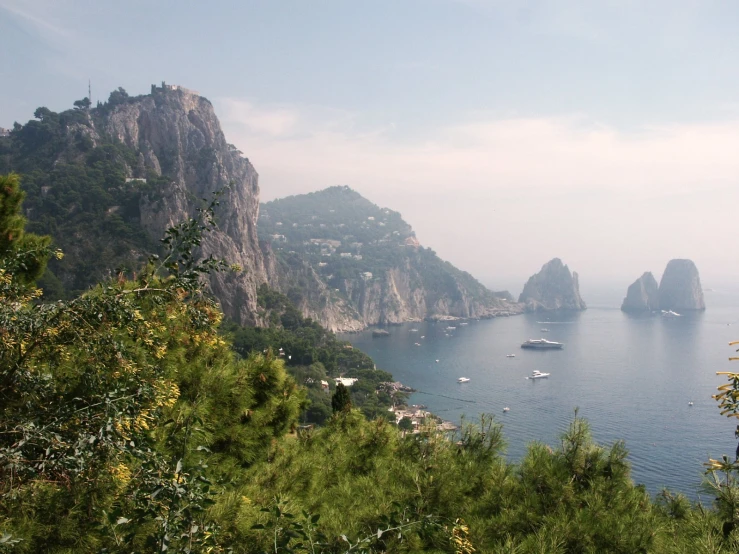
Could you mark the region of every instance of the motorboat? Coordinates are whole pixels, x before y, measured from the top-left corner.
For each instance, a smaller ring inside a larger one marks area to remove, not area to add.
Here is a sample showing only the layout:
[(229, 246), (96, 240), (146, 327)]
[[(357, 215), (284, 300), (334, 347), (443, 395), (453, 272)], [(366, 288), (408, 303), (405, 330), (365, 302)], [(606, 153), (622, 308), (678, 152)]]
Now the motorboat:
[(503, 412), (509, 412), (510, 410), (510, 408), (506, 406), (506, 407), (503, 408)]
[(418, 332), (418, 329), (413, 328), (409, 330), (409, 332), (414, 333)]
[(544, 332), (549, 332), (549, 329), (545, 328), (543, 328), (539, 331)]
[(527, 377), (527, 379), (535, 379), (546, 378), (550, 376), (550, 373), (544, 373), (537, 370), (532, 371), (532, 375)]
[(457, 379), (458, 383), (465, 383), (470, 381), (470, 378), (465, 377), (461, 377)]
[(435, 363), (439, 363), (440, 361), (441, 360), (437, 359), (436, 358)]
[(421, 346), (421, 344), (417, 342), (413, 344), (416, 346)]
[(454, 326), (448, 326), (447, 325), (446, 330), (454, 330), (457, 328)]
[(688, 404), (689, 406), (693, 406), (694, 405), (693, 401), (689, 401)]
[(530, 339), (521, 344), (521, 348), (528, 349), (562, 349), (565, 344), (553, 341), (549, 341), (543, 338), (541, 339)]
[(509, 358), (514, 358), (515, 356), (515, 354), (507, 354), (506, 357)]
[(678, 313), (671, 310), (662, 310), (661, 313), (662, 317), (667, 318), (674, 318), (681, 317), (681, 314)]

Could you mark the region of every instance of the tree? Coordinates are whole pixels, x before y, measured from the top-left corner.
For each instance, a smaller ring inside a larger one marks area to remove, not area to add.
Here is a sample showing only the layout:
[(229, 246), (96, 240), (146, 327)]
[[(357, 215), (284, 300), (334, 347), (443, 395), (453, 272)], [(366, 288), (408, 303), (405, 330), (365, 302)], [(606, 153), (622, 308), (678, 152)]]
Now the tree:
[[(724, 455), (721, 460), (711, 459), (705, 464), (707, 468), (706, 472), (711, 479), (705, 484), (715, 496), (716, 507), (723, 522), (722, 530), (725, 537), (729, 536), (735, 529), (739, 529), (739, 446), (737, 446), (736, 455), (733, 461), (729, 455)], [(718, 387), (718, 391), (713, 397), (718, 403), (721, 414), (731, 418), (739, 419), (739, 373), (735, 372), (723, 371), (716, 374), (726, 376), (728, 382)], [(734, 431), (735, 438), (739, 438), (739, 424)], [(728, 361), (739, 361), (739, 357), (730, 357)], [(730, 347), (738, 345), (739, 341), (729, 343)]]
[(125, 89), (120, 86), (118, 89), (111, 92), (109, 96), (108, 103), (111, 105), (116, 105), (125, 103), (128, 100), (129, 96)]
[(414, 427), (411, 418), (407, 417), (404, 417), (399, 421), (398, 426), (401, 430), (406, 431), (412, 431)]
[[(69, 301), (37, 305), (39, 291), (27, 283), (28, 247), (40, 261), (53, 254), (48, 244), (14, 240), (0, 254), (0, 552), (11, 540), (17, 552), (73, 551), (78, 552), (217, 552), (216, 526), (206, 510), (215, 495), (209, 460), (221, 461), (224, 468), (244, 468), (266, 458), (273, 441), (295, 425), (304, 398), (279, 360), (259, 354), (239, 361), (217, 331), (222, 314), (202, 285), (206, 273), (227, 269), (224, 261), (194, 256), (203, 231), (214, 227), (213, 203), (198, 216), (168, 230), (164, 257), (152, 256), (133, 282), (118, 276)], [(3, 218), (5, 234), (22, 231), (22, 220), (17, 219), (19, 192), (9, 185)]]
[(51, 241), (50, 237), (25, 233), (26, 218), (21, 215), (21, 205), (25, 194), (20, 190), (18, 174), (12, 174), (0, 176), (0, 257), (5, 258), (17, 257), (16, 261), (17, 267), (14, 272), (14, 277), (19, 283), (28, 284), (36, 280), (44, 273), (48, 257), (48, 248)]
[(73, 103), (75, 109), (80, 110), (87, 110), (91, 107), (91, 102), (89, 98), (85, 97), (84, 99), (78, 100)]
[(333, 413), (344, 413), (350, 411), (352, 405), (349, 390), (341, 383), (338, 384), (332, 398), (331, 402)]

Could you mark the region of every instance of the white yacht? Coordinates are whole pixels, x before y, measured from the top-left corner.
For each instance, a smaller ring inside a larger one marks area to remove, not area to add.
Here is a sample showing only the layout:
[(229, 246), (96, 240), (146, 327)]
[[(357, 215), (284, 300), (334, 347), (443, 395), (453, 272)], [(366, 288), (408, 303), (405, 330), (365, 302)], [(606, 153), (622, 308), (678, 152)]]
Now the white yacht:
[(527, 379), (535, 379), (546, 378), (550, 376), (550, 373), (544, 373), (537, 370), (532, 371), (532, 375), (527, 377)]
[(465, 383), (470, 381), (470, 378), (465, 377), (461, 377), (459, 378), (458, 379), (458, 383)]
[(561, 343), (553, 341), (549, 341), (543, 338), (541, 339), (530, 339), (521, 344), (521, 348), (528, 349), (562, 349), (564, 345)]

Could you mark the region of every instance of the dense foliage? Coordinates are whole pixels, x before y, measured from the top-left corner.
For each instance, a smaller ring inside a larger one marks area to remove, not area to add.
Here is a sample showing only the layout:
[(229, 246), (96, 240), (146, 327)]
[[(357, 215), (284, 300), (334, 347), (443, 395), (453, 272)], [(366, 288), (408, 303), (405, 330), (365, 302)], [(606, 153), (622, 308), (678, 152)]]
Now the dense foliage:
[[(142, 175), (147, 181), (137, 180), (126, 182), (124, 166), (138, 167), (137, 154), (112, 137), (102, 136), (93, 127), (93, 120), (109, 108), (110, 102), (94, 110), (79, 108), (58, 113), (42, 107), (35, 110), (35, 118), (24, 125), (16, 124), (9, 137), (0, 137), (0, 173), (13, 171), (21, 175), (27, 195), (24, 207), (29, 220), (29, 231), (50, 235), (65, 254), (63, 259), (50, 261), (48, 270), (40, 282), (47, 299), (72, 298), (101, 280), (108, 277), (117, 269), (132, 270), (138, 268), (151, 252), (160, 252), (158, 244), (150, 238), (140, 224), (140, 204), (142, 196), (151, 195), (169, 180), (154, 174)], [(111, 102), (118, 101), (113, 93)]]
[[(739, 551), (737, 464), (729, 459), (708, 461), (716, 507), (692, 506), (684, 497), (666, 492), (653, 499), (630, 479), (626, 450), (620, 442), (604, 448), (593, 442), (586, 422), (576, 416), (556, 449), (535, 442), (518, 464), (506, 462), (501, 427), (487, 416), (450, 438), (431, 427), (406, 435), (380, 417), (370, 421), (349, 406), (345, 393), (336, 394), (336, 411), (322, 427), (293, 430), (306, 397), (286, 371), (281, 355), (257, 351), (238, 357), (218, 329), (221, 315), (215, 303), (201, 289), (201, 275), (228, 268), (219, 260), (194, 258), (201, 232), (213, 224), (211, 209), (168, 231), (161, 258), (151, 257), (133, 280), (121, 274), (68, 301), (40, 303), (28, 269), (49, 256), (58, 256), (45, 239), (22, 233), (4, 234), (8, 244), (0, 251), (0, 544), (0, 552), (57, 553), (139, 552), (330, 553), (367, 552), (471, 554), (475, 552), (530, 554), (632, 553), (734, 553)], [(17, 186), (7, 177), (0, 192), (2, 211), (0, 230), (18, 229)], [(730, 373), (716, 397), (727, 416), (739, 416), (739, 374)], [(308, 372), (317, 363), (290, 366)], [(266, 305), (283, 301), (273, 295)]]
[[(335, 389), (334, 377), (354, 377), (360, 379), (350, 389), (353, 404), (371, 419), (387, 413), (387, 409), (394, 404), (404, 402), (407, 396), (401, 392), (391, 394), (384, 390), (378, 390), (380, 383), (391, 381), (392, 375), (384, 371), (375, 369), (375, 364), (368, 355), (352, 347), (350, 343), (338, 339), (336, 335), (309, 318), (304, 318), (286, 296), (263, 285), (258, 289), (258, 304), (271, 325), (267, 328), (251, 327), (241, 327), (228, 322), (223, 325), (223, 330), (237, 353), (246, 358), (252, 352), (273, 352), (284, 360), (287, 370), (297, 382), (305, 387), (309, 402), (300, 420), (305, 423), (322, 423), (332, 414), (330, 393)], [(321, 381), (328, 382), (328, 390), (322, 386)]]
[(0, 529), (6, 536), (3, 541), (20, 552), (187, 551), (218, 545), (216, 530), (205, 510), (215, 502), (211, 488), (229, 467), (245, 467), (265, 459), (274, 439), (288, 432), (295, 422), (304, 397), (277, 359), (259, 354), (239, 362), (216, 331), (221, 317), (216, 304), (200, 289), (200, 275), (225, 268), (221, 262), (211, 259), (196, 261), (190, 250), (199, 244), (201, 230), (212, 224), (212, 211), (206, 212), (204, 221), (194, 219), (170, 230), (164, 242), (169, 254), (162, 259), (154, 257), (133, 282), (119, 276), (68, 302), (37, 304), (39, 290), (25, 285), (27, 262), (52, 254), (45, 239), (27, 240), (0, 253), (0, 401), (4, 409), (0, 421)]

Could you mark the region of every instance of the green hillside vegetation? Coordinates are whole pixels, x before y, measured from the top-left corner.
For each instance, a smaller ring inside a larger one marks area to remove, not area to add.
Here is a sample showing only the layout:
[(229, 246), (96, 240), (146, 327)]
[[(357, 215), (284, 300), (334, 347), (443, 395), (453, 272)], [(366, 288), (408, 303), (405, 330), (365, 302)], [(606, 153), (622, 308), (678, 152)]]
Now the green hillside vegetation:
[(141, 175), (146, 181), (125, 181), (124, 162), (135, 167), (138, 154), (111, 137), (103, 136), (95, 143), (91, 137), (92, 120), (101, 116), (114, 104), (130, 100), (123, 90), (113, 91), (107, 103), (88, 111), (81, 104), (74, 109), (57, 113), (41, 106), (34, 112), (35, 119), (23, 125), (16, 124), (8, 137), (0, 137), (0, 173), (16, 172), (22, 176), (24, 189), (28, 192), (24, 208), (29, 220), (28, 231), (52, 236), (65, 255), (62, 260), (50, 260), (48, 271), (40, 281), (47, 299), (72, 298), (117, 270), (132, 270), (139, 267), (149, 253), (160, 251), (159, 243), (151, 238), (140, 226), (139, 206), (142, 195), (152, 195), (170, 180), (153, 174)]
[[(45, 238), (19, 232), (17, 177), (9, 176), (0, 188), (0, 333), (0, 552), (41, 553), (158, 552), (201, 553), (427, 553), (470, 554), (477, 552), (529, 554), (634, 553), (736, 553), (739, 549), (739, 464), (727, 458), (708, 461), (707, 493), (716, 499), (713, 506), (691, 505), (682, 495), (665, 492), (653, 499), (631, 480), (624, 445), (599, 446), (593, 442), (586, 422), (576, 415), (557, 449), (534, 442), (519, 464), (505, 461), (502, 428), (488, 416), (451, 437), (429, 428), (407, 436), (381, 418), (370, 421), (337, 394), (334, 413), (322, 428), (295, 431), (306, 393), (286, 371), (284, 361), (268, 351), (239, 356), (218, 331), (222, 314), (201, 288), (201, 275), (229, 269), (226, 263), (212, 259), (197, 261), (190, 255), (202, 229), (212, 226), (212, 209), (168, 232), (162, 257), (152, 257), (132, 281), (119, 275), (68, 301), (40, 304), (32, 279), (45, 259), (62, 257)], [(739, 416), (739, 374), (731, 373), (715, 397), (726, 416)], [(267, 295), (265, 309), (281, 298)]]
[(397, 211), (379, 207), (346, 186), (334, 186), (318, 192), (287, 197), (262, 204), (258, 226), (260, 238), (271, 243), (281, 259), (286, 260), (293, 251), (301, 258), (308, 261), (332, 288), (341, 288), (343, 280), (367, 278), (365, 272), (371, 273), (374, 279), (385, 271), (408, 264), (416, 269), (422, 281), (413, 284), (431, 290), (455, 290), (454, 281), (461, 282), (474, 299), (481, 300), (494, 297), (513, 299), (506, 293), (492, 293), (469, 274), (440, 259), (432, 249), (418, 246), (414, 232)]
[[(253, 352), (271, 351), (277, 353), (284, 363), (287, 370), (299, 384), (305, 387), (309, 404), (301, 415), (301, 422), (323, 424), (331, 415), (331, 394), (335, 391), (334, 378), (339, 376), (359, 378), (357, 382), (349, 388), (352, 402), (369, 419), (386, 415), (389, 407), (397, 404), (402, 405), (408, 397), (405, 393), (397, 392), (392, 395), (380, 389), (379, 384), (393, 380), (391, 373), (375, 369), (375, 364), (369, 356), (354, 347), (347, 341), (338, 340), (336, 335), (310, 319), (304, 318), (286, 296), (261, 285), (258, 297), (260, 308), (269, 314), (270, 328), (248, 328), (229, 323), (224, 324), (223, 329), (237, 353), (246, 359)], [(327, 381), (330, 386), (328, 392), (322, 388), (321, 381)]]

